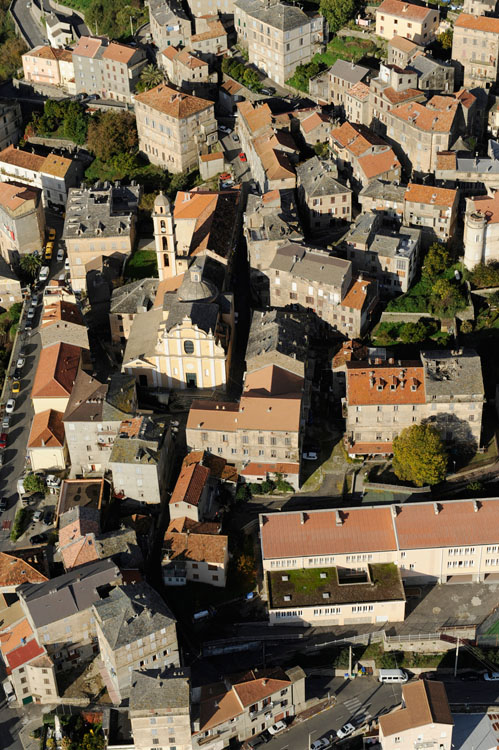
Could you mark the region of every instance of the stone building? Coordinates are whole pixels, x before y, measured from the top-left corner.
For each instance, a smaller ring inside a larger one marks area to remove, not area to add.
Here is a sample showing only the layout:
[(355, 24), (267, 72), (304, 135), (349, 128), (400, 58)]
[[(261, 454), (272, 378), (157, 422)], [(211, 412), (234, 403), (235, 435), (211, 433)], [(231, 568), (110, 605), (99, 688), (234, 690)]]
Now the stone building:
[(345, 115), (347, 120), (352, 123), (368, 126), (371, 122), (369, 101), (370, 93), (370, 88), (364, 82), (358, 82), (347, 90), (344, 96), (345, 105)]
[(499, 53), (499, 19), (483, 16), (476, 16), (465, 13), (461, 13), (454, 24), (452, 52), (452, 59), (458, 61), (462, 67), (463, 73), (463, 85), (467, 88), (478, 88), (491, 89), (497, 81), (498, 77)]
[(116, 288), (112, 291), (109, 315), (112, 343), (119, 349), (123, 351), (130, 334), (133, 322), (137, 314), (148, 311), (153, 307), (158, 289), (159, 281), (156, 277), (137, 280)]
[(148, 750), (156, 745), (167, 747), (174, 743), (177, 750), (192, 750), (191, 734), (190, 685), (188, 673), (180, 669), (163, 669), (155, 664), (147, 669), (132, 671), (129, 710), (134, 748), (138, 750)]
[(396, 35), (409, 39), (417, 44), (426, 45), (434, 41), (439, 24), (440, 15), (438, 10), (405, 2), (401, 0), (384, 0), (376, 9), (376, 34), (389, 41)]
[(451, 94), (454, 90), (454, 85), (455, 69), (450, 63), (437, 60), (426, 54), (416, 54), (411, 60), (408, 67), (416, 72), (418, 77), (417, 85), (422, 91), (436, 93), (446, 93)]
[(0, 253), (3, 259), (10, 265), (18, 263), (21, 256), (42, 250), (45, 237), (45, 219), (42, 202), (42, 195), (41, 190), (14, 182), (0, 182)]
[(214, 113), (214, 105), (212, 101), (192, 96), (165, 84), (160, 84), (154, 88), (135, 96), (135, 109), (140, 150), (151, 163), (164, 168), (173, 173), (178, 173), (198, 165), (198, 153), (205, 153), (218, 142), (217, 123)]
[(492, 197), (485, 196), (466, 199), (466, 208), (463, 239), (464, 247), (464, 265), (470, 270), (480, 263), (499, 260), (499, 193), (495, 193)]
[(401, 173), (401, 165), (392, 148), (379, 136), (363, 125), (346, 122), (330, 132), (330, 147), (339, 167), (353, 181), (355, 186), (360, 188), (368, 184), (371, 180), (378, 179), (389, 181), (399, 180)]
[(20, 136), (22, 125), (22, 119), (21, 108), (19, 102), (11, 101), (4, 101), (0, 103), (0, 149), (3, 149), (10, 145), (17, 144)]
[(454, 234), (456, 228), (459, 203), (459, 190), (446, 189), (412, 183), (408, 184), (404, 199), (404, 225), (420, 228), (428, 242), (434, 241), (447, 242)]
[(363, 213), (372, 212), (379, 212), (388, 218), (402, 220), (404, 210), (404, 206), (406, 187), (397, 183), (385, 182), (381, 180), (375, 180), (371, 182), (359, 193), (358, 198)]
[(179, 0), (149, 0), (149, 13), (150, 31), (153, 42), (159, 52), (163, 51), (170, 46), (186, 45), (192, 33), (191, 21)]
[(339, 221), (351, 222), (352, 191), (339, 181), (336, 167), (329, 161), (324, 161), (315, 156), (297, 166), (297, 188), (298, 198), (311, 230), (325, 231)]
[(133, 184), (127, 186), (107, 183), (95, 185), (89, 188), (70, 188), (63, 232), (63, 239), (66, 245), (73, 289), (80, 291), (87, 288), (87, 274), (91, 272), (92, 262), (99, 258), (116, 258), (122, 265), (131, 253), (135, 242), (136, 219), (141, 192), (141, 188)]
[(398, 65), (387, 63), (381, 63), (378, 75), (371, 79), (369, 94), (369, 122), (372, 129), (381, 136), (386, 134), (388, 114), (392, 108), (403, 103), (414, 101), (424, 101), (424, 94), (417, 88), (418, 78), (416, 72), (408, 68), (401, 69)]
[(219, 587), (225, 587), (227, 578), (227, 570), (229, 561), (228, 542), (228, 537), (223, 535), (201, 533), (188, 530), (185, 532), (169, 531), (165, 534), (162, 545), (162, 572), (164, 585), (175, 586), (184, 585), (189, 581), (195, 581), (208, 585)]
[(345, 98), (347, 93), (354, 85), (367, 80), (370, 72), (368, 68), (338, 58), (329, 69), (310, 79), (309, 84), (309, 93), (320, 103), (327, 104), (331, 104), (339, 110), (345, 113)]
[(408, 67), (410, 60), (419, 52), (424, 52), (424, 47), (417, 44), (405, 37), (397, 34), (393, 38), (389, 40), (387, 50), (388, 54), (387, 63), (391, 65), (395, 65), (402, 69)]
[(122, 102), (132, 103), (132, 98), (142, 70), (147, 63), (147, 59), (143, 49), (136, 46), (126, 45), (100, 37), (88, 37), (82, 36), (79, 40), (72, 53), (76, 93), (96, 94), (102, 97)]
[(59, 300), (54, 294), (54, 302), (51, 294), (44, 301), (44, 306), (40, 321), (39, 331), (43, 349), (55, 343), (64, 343), (85, 349), (89, 349), (88, 332), (84, 319), (76, 303)]

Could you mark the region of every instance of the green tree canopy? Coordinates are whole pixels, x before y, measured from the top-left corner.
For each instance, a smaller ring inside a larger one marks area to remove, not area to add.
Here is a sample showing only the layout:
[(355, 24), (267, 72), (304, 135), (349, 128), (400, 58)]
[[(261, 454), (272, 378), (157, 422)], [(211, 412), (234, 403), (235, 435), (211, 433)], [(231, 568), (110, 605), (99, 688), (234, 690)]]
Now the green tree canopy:
[(119, 112), (107, 111), (93, 118), (89, 124), (87, 142), (89, 148), (101, 161), (109, 161), (114, 158), (125, 158), (135, 153), (138, 142), (136, 123), (135, 117), (130, 112)]
[(451, 28), (447, 29), (439, 35), (438, 35), (437, 39), (441, 46), (443, 50), (451, 50), (453, 42), (453, 32)]
[(423, 273), (432, 279), (436, 278), (451, 266), (451, 259), (449, 253), (443, 244), (436, 242), (430, 246), (424, 261)]
[(407, 344), (412, 343), (421, 343), (427, 338), (428, 332), (424, 322), (420, 321), (416, 322), (409, 322), (404, 325), (400, 332), (400, 338), (402, 342)]
[(340, 29), (349, 21), (354, 18), (357, 8), (357, 3), (353, 0), (320, 0), (319, 11), (326, 19), (328, 23), (330, 31), (334, 33)]
[(473, 270), (471, 276), (471, 280), (474, 286), (481, 288), (499, 286), (499, 263), (495, 261), (489, 261), (491, 262), (478, 264)]
[(418, 486), (437, 484), (445, 478), (447, 467), (447, 453), (439, 433), (434, 427), (428, 424), (413, 425), (405, 429), (393, 441), (393, 468), (395, 473), (401, 480), (414, 482)]
[(32, 124), (38, 134), (43, 135), (51, 135), (57, 131), (60, 136), (71, 140), (80, 145), (84, 144), (86, 139), (88, 122), (88, 116), (79, 102), (67, 100), (59, 101), (50, 99), (45, 102), (43, 114), (39, 117), (33, 117)]
[(22, 270), (31, 277), (35, 277), (41, 265), (41, 257), (33, 254), (30, 254), (21, 256), (19, 263)]
[(444, 278), (439, 278), (433, 285), (430, 300), (430, 307), (437, 313), (450, 315), (466, 307), (466, 300), (456, 283)]
[(148, 64), (142, 70), (139, 81), (136, 88), (138, 92), (148, 91), (161, 83), (164, 79), (164, 75), (162, 71), (153, 64)]
[(24, 478), (23, 483), (24, 489), (26, 493), (41, 492), (45, 491), (45, 485), (42, 479), (38, 476), (34, 474), (29, 474)]

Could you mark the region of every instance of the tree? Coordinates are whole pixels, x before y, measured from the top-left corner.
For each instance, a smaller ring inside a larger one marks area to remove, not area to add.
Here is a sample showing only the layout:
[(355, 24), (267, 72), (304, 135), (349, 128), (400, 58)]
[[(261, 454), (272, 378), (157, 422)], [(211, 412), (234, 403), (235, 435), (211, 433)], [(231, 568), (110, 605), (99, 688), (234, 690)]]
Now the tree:
[(439, 433), (431, 424), (413, 425), (405, 429), (393, 441), (393, 470), (400, 479), (413, 482), (418, 486), (437, 484), (445, 478), (447, 467), (447, 453)]
[(242, 553), (239, 557), (237, 561), (237, 568), (238, 572), (244, 575), (249, 577), (254, 575), (255, 567), (255, 562), (254, 558), (250, 554)]
[(423, 271), (424, 274), (432, 279), (434, 279), (441, 275), (446, 270), (450, 267), (451, 263), (450, 255), (445, 246), (440, 243), (436, 242), (430, 246), (424, 262)]
[(135, 117), (130, 112), (119, 112), (107, 111), (92, 119), (88, 128), (87, 146), (101, 161), (107, 162), (113, 160), (114, 163), (130, 156), (135, 157), (138, 140)]
[(473, 270), (471, 276), (471, 280), (474, 286), (480, 288), (499, 286), (499, 263), (495, 261), (489, 261), (491, 262), (478, 264)]
[(461, 324), (460, 329), (462, 334), (468, 334), (472, 332), (473, 330), (473, 325), (472, 321), (466, 320), (464, 320)]
[(439, 279), (433, 284), (430, 300), (430, 307), (437, 312), (444, 314), (453, 314), (458, 310), (466, 308), (466, 300), (459, 289), (456, 284), (447, 279)]
[(162, 83), (164, 79), (164, 75), (162, 71), (153, 64), (148, 64), (143, 68), (136, 89), (140, 92), (147, 91)]
[(319, 11), (327, 20), (329, 28), (332, 33), (336, 32), (355, 16), (357, 8), (355, 0), (320, 0)]
[(419, 343), (423, 341), (427, 338), (428, 334), (427, 328), (421, 320), (417, 322), (410, 322), (406, 323), (400, 332), (400, 338), (402, 342), (407, 344), (412, 343)]
[(45, 488), (45, 485), (42, 478), (32, 473), (33, 474), (29, 474), (24, 478), (23, 483), (25, 493), (44, 492)]
[(441, 46), (443, 50), (451, 50), (453, 42), (453, 31), (449, 28), (443, 32), (439, 35), (438, 35), (437, 39)]
[(42, 262), (40, 256), (31, 254), (21, 256), (19, 263), (22, 270), (24, 272), (28, 275), (34, 278), (38, 272)]

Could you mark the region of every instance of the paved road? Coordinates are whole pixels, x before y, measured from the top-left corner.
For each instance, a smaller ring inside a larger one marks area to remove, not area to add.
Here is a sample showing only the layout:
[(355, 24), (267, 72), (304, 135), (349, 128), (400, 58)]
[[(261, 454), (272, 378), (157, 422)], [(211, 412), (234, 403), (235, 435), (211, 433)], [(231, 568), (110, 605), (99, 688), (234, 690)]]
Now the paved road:
[(272, 740), (265, 746), (266, 750), (307, 750), (310, 743), (324, 736), (335, 735), (337, 729), (349, 721), (359, 727), (380, 714), (386, 712), (400, 703), (401, 697), (401, 686), (382, 684), (373, 678), (362, 677), (352, 681), (335, 678), (328, 683), (332, 694), (337, 693), (337, 704), (332, 708), (327, 710), (304, 722), (293, 727)]
[(11, 11), (13, 16), (17, 21), (22, 30), (24, 35), (30, 43), (32, 47), (45, 44), (46, 34), (42, 28), (32, 15), (30, 7), (28, 9), (26, 0), (15, 0), (12, 4)]
[(7, 703), (4, 697), (2, 688), (0, 688), (1, 697), (0, 702), (0, 748), (7, 750), (23, 750), (23, 746), (18, 735), (24, 723), (22, 718), (23, 710), (12, 709), (8, 708)]

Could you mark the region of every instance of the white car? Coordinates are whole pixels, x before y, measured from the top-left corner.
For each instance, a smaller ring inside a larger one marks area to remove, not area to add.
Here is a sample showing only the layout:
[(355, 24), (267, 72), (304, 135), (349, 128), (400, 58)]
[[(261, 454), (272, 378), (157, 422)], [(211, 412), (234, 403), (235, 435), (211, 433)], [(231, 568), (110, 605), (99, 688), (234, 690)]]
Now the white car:
[(327, 738), (324, 737), (313, 742), (310, 747), (310, 750), (326, 750), (331, 747), (331, 741)]
[(36, 313), (36, 307), (33, 306), (28, 309), (27, 318), (27, 320), (31, 320), (35, 317)]
[(33, 521), (36, 522), (40, 521), (40, 520), (42, 516), (42, 510), (38, 509), (34, 512), (33, 517)]
[(269, 734), (274, 735), (276, 735), (285, 730), (287, 726), (285, 722), (281, 720), (276, 723), (270, 727), (268, 729)]
[(64, 252), (63, 248), (59, 248), (57, 254), (57, 262), (62, 262), (64, 259)]
[(352, 723), (347, 723), (341, 727), (336, 733), (338, 738), (342, 739), (347, 737), (355, 731), (355, 727)]
[(25, 358), (21, 357), (17, 360), (16, 366), (16, 370), (21, 370), (24, 368), (25, 364)]
[(59, 487), (61, 483), (61, 479), (60, 478), (56, 476), (51, 474), (46, 476), (46, 486), (49, 487), (55, 488)]
[(310, 451), (303, 454), (303, 459), (306, 460), (316, 461), (318, 458), (318, 453), (314, 451)]
[(37, 294), (33, 294), (31, 297), (31, 299), (30, 303), (31, 307), (37, 307), (39, 300), (39, 295)]
[(5, 408), (5, 413), (10, 414), (14, 411), (15, 407), (15, 399), (12, 398), (7, 401)]
[(499, 672), (488, 672), (483, 675), (483, 679), (487, 681), (498, 681), (499, 679)]
[(43, 282), (47, 280), (49, 276), (50, 270), (51, 269), (47, 266), (43, 266), (40, 271), (39, 276), (39, 280)]
[(68, 258), (66, 258), (64, 267), (65, 271), (70, 271), (70, 263)]

